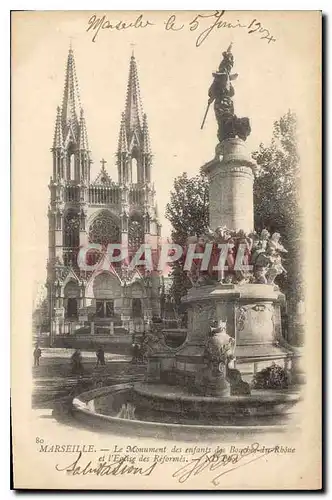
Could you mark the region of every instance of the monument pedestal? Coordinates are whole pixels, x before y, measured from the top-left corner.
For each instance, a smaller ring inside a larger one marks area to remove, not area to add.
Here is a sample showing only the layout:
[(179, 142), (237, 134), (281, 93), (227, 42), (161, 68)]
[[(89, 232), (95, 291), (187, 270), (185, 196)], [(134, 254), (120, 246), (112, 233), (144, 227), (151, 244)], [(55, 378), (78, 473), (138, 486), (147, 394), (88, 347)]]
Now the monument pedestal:
[(187, 384), (200, 391), (205, 389), (202, 380), (206, 366), (204, 354), (211, 323), (222, 322), (226, 324), (226, 333), (235, 340), (235, 354), (236, 366), (245, 378), (252, 378), (253, 374), (276, 360), (288, 361), (290, 353), (286, 348), (279, 345), (281, 334), (280, 306), (284, 300), (284, 296), (275, 285), (249, 284), (238, 285), (234, 284), (219, 284), (204, 286), (191, 289), (183, 300), (188, 307), (188, 333), (186, 342), (176, 351), (174, 367), (180, 383)]
[(246, 232), (252, 232), (254, 225), (253, 194), (254, 171), (257, 166), (246, 149), (246, 145), (244, 141), (238, 138), (224, 140), (220, 145), (218, 153), (222, 154), (203, 166), (203, 170), (209, 178), (209, 217), (211, 229), (215, 229), (219, 226), (225, 226), (229, 229), (236, 230), (242, 229)]

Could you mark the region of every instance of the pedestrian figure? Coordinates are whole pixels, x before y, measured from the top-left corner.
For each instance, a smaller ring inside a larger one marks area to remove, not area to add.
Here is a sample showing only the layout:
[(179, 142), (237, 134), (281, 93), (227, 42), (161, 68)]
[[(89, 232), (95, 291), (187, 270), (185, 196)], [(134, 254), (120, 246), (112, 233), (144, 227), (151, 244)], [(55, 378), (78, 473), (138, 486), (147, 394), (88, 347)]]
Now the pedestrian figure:
[(144, 363), (144, 362), (146, 347), (144, 342), (144, 338), (143, 338), (139, 345), (138, 350), (138, 357), (139, 363)]
[(37, 343), (35, 346), (35, 348), (33, 353), (34, 359), (34, 366), (39, 366), (39, 362), (41, 355), (41, 350), (38, 345)]
[(133, 356), (132, 361), (133, 363), (137, 363), (138, 362), (139, 354), (139, 346), (137, 342), (134, 342), (132, 346), (133, 350)]
[(96, 367), (100, 365), (99, 364), (103, 366), (105, 365), (105, 354), (104, 350), (102, 346), (99, 346), (99, 347), (96, 352), (97, 361), (96, 363)]
[(84, 370), (83, 368), (82, 357), (81, 353), (79, 349), (76, 349), (74, 353), (72, 354), (71, 359), (71, 368), (72, 374), (81, 374)]

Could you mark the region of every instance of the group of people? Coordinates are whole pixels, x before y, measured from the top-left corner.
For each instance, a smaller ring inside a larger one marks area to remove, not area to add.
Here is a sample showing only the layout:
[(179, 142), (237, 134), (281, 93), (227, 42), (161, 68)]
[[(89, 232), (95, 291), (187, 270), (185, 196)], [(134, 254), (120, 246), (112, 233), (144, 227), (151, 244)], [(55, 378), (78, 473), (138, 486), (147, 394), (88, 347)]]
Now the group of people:
[[(83, 360), (82, 355), (80, 349), (76, 349), (72, 355), (71, 358), (71, 370), (72, 374), (82, 374), (84, 370), (83, 364)], [(100, 345), (96, 351), (96, 363), (95, 368), (99, 366), (105, 366), (106, 362), (105, 361), (105, 352), (103, 347), (101, 346)]]
[[(146, 346), (144, 340), (144, 334), (140, 342), (134, 338), (132, 345), (132, 363), (143, 363), (146, 351)], [(71, 372), (73, 374), (82, 374), (84, 371), (83, 359), (81, 351), (78, 347), (73, 353), (70, 358)], [(105, 351), (103, 347), (99, 346), (96, 351), (96, 363), (95, 368), (106, 365), (105, 356)], [(42, 352), (38, 344), (36, 344), (33, 353), (34, 362), (34, 366), (39, 366), (41, 356)]]

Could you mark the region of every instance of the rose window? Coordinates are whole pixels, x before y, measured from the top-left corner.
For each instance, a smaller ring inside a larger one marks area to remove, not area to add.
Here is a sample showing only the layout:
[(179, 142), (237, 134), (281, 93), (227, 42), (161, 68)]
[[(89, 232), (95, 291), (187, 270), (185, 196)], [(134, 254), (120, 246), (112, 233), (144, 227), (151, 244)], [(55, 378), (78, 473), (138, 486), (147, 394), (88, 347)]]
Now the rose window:
[(119, 228), (114, 220), (110, 214), (106, 213), (102, 213), (94, 220), (90, 228), (89, 233), (89, 239), (90, 243), (98, 243), (104, 245), (114, 243), (118, 243), (120, 240), (120, 235)]

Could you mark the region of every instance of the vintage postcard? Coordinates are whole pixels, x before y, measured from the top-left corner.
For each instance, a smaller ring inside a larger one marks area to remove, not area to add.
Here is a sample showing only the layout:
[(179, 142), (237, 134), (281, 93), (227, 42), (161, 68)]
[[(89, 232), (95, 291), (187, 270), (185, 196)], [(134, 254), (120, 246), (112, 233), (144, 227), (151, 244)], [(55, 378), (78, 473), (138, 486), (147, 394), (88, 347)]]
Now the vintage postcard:
[(322, 19), (319, 11), (217, 11), (25, 11), (12, 13), (11, 87), (12, 91), (12, 267), (11, 397), (14, 487), (18, 489), (133, 490), (318, 490), (322, 487), (321, 326), (321, 39)]

